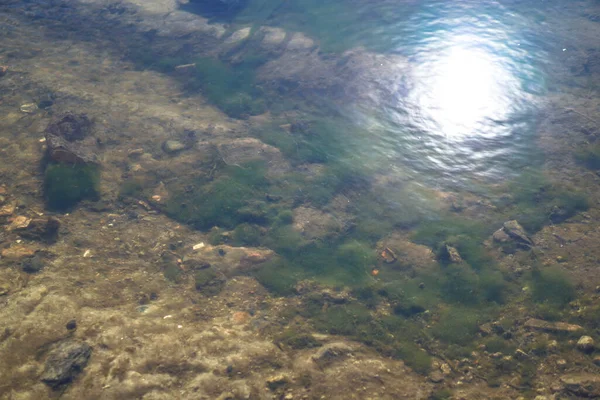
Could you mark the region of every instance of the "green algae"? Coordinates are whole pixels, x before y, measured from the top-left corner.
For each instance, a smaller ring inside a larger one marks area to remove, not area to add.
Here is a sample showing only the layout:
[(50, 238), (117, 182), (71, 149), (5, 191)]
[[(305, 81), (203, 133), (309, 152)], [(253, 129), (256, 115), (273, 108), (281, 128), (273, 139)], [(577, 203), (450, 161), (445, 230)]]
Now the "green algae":
[(47, 208), (60, 211), (65, 211), (70, 209), (83, 200), (98, 200), (100, 196), (99, 188), (100, 178), (100, 172), (99, 167), (92, 165), (77, 165), (49, 164), (46, 168), (44, 176), (44, 196)]
[(308, 329), (294, 326), (288, 326), (284, 331), (275, 337), (274, 342), (279, 345), (283, 345), (289, 347), (293, 349), (302, 349), (313, 348), (321, 346), (321, 343), (312, 335)]
[(576, 152), (574, 156), (576, 161), (587, 168), (593, 170), (600, 170), (600, 145), (595, 143), (586, 147)]
[(500, 214), (507, 215), (507, 219), (516, 219), (530, 234), (538, 231), (544, 226), (552, 223), (556, 224), (564, 221), (581, 211), (589, 209), (589, 200), (583, 193), (570, 187), (549, 181), (545, 176), (538, 171), (534, 170), (525, 172), (508, 186), (509, 196), (497, 202)]
[(196, 68), (196, 74), (188, 87), (193, 90), (195, 88), (200, 89), (205, 97), (229, 116), (236, 118), (261, 114), (266, 111), (266, 105), (262, 91), (255, 83), (253, 70), (254, 64), (233, 66), (214, 58), (204, 57), (195, 60)]
[(566, 306), (569, 302), (575, 299), (576, 295), (575, 287), (568, 275), (559, 267), (552, 266), (548, 267), (538, 267), (534, 268), (531, 274), (531, 297), (534, 302), (547, 304), (548, 306), (562, 307)]
[(234, 228), (238, 225), (245, 222), (261, 222), (263, 216), (255, 219), (247, 207), (251, 206), (253, 202), (260, 202), (264, 197), (264, 190), (270, 185), (265, 177), (265, 167), (260, 163), (251, 163), (243, 166), (227, 168), (220, 177), (207, 184), (202, 179), (191, 191), (179, 190), (168, 200), (166, 207), (167, 214), (175, 219), (189, 224), (199, 229), (209, 229), (215, 226), (227, 228)]
[(295, 287), (298, 281), (305, 276), (305, 274), (282, 257), (274, 257), (274, 258), (260, 265), (258, 269), (251, 274), (257, 281), (273, 294), (283, 296), (289, 296), (295, 294)]
[(263, 233), (259, 226), (252, 224), (244, 223), (237, 226), (234, 230), (232, 236), (232, 244), (235, 246), (259, 246), (262, 240)]
[(485, 322), (492, 319), (495, 314), (494, 310), (488, 307), (487, 310), (482, 307), (479, 308), (454, 306), (442, 312), (439, 320), (432, 329), (432, 334), (438, 339), (449, 344), (453, 344), (461, 346), (466, 346), (473, 343), (480, 325)]

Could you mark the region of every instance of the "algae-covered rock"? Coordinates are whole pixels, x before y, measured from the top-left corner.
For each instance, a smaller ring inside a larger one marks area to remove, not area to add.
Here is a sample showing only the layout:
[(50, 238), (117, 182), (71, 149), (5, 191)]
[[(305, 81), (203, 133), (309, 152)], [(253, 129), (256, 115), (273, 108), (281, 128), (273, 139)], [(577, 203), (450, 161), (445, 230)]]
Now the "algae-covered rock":
[(50, 209), (61, 210), (66, 210), (74, 206), (81, 201), (87, 199), (96, 201), (99, 197), (99, 188), (100, 172), (98, 166), (92, 164), (88, 165), (79, 165), (51, 164), (46, 168), (44, 180), (44, 195), (47, 205)]
[(223, 275), (214, 270), (212, 267), (197, 270), (195, 277), (195, 289), (207, 296), (213, 296), (218, 294), (222, 289), (226, 281)]

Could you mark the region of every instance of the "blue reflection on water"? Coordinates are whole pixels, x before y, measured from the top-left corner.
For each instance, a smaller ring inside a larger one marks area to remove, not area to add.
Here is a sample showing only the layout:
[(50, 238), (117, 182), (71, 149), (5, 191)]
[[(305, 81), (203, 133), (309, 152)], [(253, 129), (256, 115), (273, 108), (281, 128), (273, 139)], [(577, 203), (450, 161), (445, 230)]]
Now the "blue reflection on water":
[(445, 178), (454, 183), (475, 177), (498, 178), (531, 161), (530, 140), (535, 128), (535, 113), (540, 96), (544, 91), (543, 68), (547, 54), (539, 44), (530, 19), (506, 9), (496, 2), (436, 2), (419, 8), (414, 14), (395, 24), (398, 37), (395, 42), (395, 52), (408, 58), (411, 66), (402, 89), (391, 96), (376, 99), (374, 107), (362, 108), (360, 118), (378, 139), (372, 147), (393, 168), (426, 173), (416, 177), (424, 180)]

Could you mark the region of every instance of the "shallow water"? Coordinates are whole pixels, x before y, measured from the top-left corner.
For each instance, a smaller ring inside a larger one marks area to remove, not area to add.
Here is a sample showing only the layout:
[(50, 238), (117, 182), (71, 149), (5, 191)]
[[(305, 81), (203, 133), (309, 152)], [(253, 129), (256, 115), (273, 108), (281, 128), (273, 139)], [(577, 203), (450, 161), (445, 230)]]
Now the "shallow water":
[[(311, 334), (340, 335), (372, 347), (382, 356), (403, 360), (414, 372), (429, 374), (433, 361), (457, 366), (469, 356), (489, 388), (525, 392), (549, 390), (547, 383), (532, 384), (535, 366), (543, 364), (551, 350), (539, 350), (554, 336), (533, 336), (521, 327), (528, 317), (577, 323), (597, 335), (596, 266), (598, 172), (600, 165), (598, 110), (600, 10), (596, 1), (503, 1), (375, 0), (296, 1), (252, 0), (233, 6), (191, 0), (175, 9), (161, 1), (110, 3), (94, 0), (69, 3), (8, 0), (0, 6), (8, 50), (0, 51), (0, 63), (15, 63), (2, 79), (3, 153), (12, 160), (0, 165), (11, 183), (1, 194), (10, 211), (0, 222), (8, 226), (20, 213), (37, 218), (49, 213), (65, 221), (58, 240), (38, 251), (30, 288), (45, 282), (72, 297), (71, 286), (86, 287), (80, 306), (130, 314), (101, 322), (84, 320), (78, 334), (108, 353), (114, 349), (85, 324), (135, 326), (147, 309), (162, 315), (151, 323), (159, 327), (175, 314), (186, 354), (197, 354), (187, 340), (199, 329), (212, 329), (212, 318), (229, 318), (230, 311), (241, 309), (235, 320), (252, 320), (243, 333), (273, 341), (291, 357), (306, 357), (309, 350), (333, 339)], [(89, 114), (92, 132), (66, 152), (69, 162), (42, 157), (45, 127), (66, 111)], [(192, 375), (176, 366), (182, 361), (176, 356), (165, 369), (193, 399)], [(263, 375), (247, 374), (259, 398), (275, 398), (275, 389), (266, 389)], [(3, 250), (24, 241), (10, 227), (0, 239)], [(524, 360), (490, 358), (486, 352), (513, 354), (520, 347), (530, 353)], [(169, 351), (157, 351), (138, 369), (143, 375)], [(563, 351), (570, 365), (592, 367), (589, 359)], [(452, 390), (466, 382), (455, 367), (446, 379)], [(33, 351), (13, 340), (6, 331), (16, 359)], [(218, 363), (226, 362), (235, 344), (215, 350)], [(117, 399), (123, 373), (110, 381)], [(496, 333), (479, 332), (485, 322), (495, 322)], [(300, 396), (310, 392), (310, 384), (292, 385)], [(130, 334), (143, 342), (149, 325)], [(264, 370), (279, 368), (298, 368), (268, 361)], [(556, 335), (565, 350), (571, 337)], [(72, 267), (72, 283), (60, 279)], [(517, 392), (501, 392), (495, 397), (508, 398)], [(48, 333), (41, 343), (59, 340)], [(122, 285), (136, 295), (119, 294)], [(385, 396), (396, 399), (397, 387)]]
[[(401, 2), (379, 1), (366, 3), (358, 1), (313, 2), (250, 1), (238, 12), (201, 10), (206, 15), (243, 24), (270, 25), (303, 31), (317, 39), (322, 51), (333, 51), (338, 54), (347, 49), (363, 46), (370, 50), (396, 56), (404, 76), (392, 86), (368, 95), (370, 102), (336, 109), (361, 129), (361, 136), (348, 138), (359, 158), (378, 168), (391, 168), (420, 181), (436, 185), (462, 184), (473, 179), (498, 181), (536, 162), (539, 154), (534, 145), (537, 114), (544, 101), (548, 79), (547, 63), (561, 63), (556, 55), (563, 45), (551, 27), (552, 22), (567, 10), (558, 3), (545, 2), (543, 12), (537, 5), (520, 2), (471, 2), (409, 1)], [(345, 102), (354, 103), (354, 99), (346, 97)]]

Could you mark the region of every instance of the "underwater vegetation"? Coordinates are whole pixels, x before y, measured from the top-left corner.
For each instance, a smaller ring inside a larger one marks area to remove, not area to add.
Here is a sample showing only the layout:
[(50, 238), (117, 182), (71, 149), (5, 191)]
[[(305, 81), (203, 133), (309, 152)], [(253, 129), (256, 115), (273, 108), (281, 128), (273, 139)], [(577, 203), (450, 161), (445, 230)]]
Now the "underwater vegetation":
[(464, 346), (468, 345), (473, 342), (478, 331), (479, 325), (493, 318), (496, 313), (494, 309), (490, 309), (454, 306), (441, 313), (439, 320), (432, 329), (432, 334), (438, 339), (448, 343)]
[(575, 299), (576, 295), (575, 287), (566, 273), (556, 266), (548, 267), (535, 267), (531, 273), (531, 296), (533, 301), (537, 303), (541, 303), (556, 307), (564, 307), (571, 301)]
[(208, 183), (201, 179), (191, 184), (195, 188), (190, 191), (178, 190), (167, 203), (166, 210), (168, 215), (175, 219), (189, 224), (199, 229), (207, 230), (215, 226), (224, 228), (233, 229), (238, 225), (247, 222), (261, 222), (266, 218), (264, 204), (265, 190), (269, 184), (265, 176), (265, 167), (259, 163), (252, 163), (239, 167), (229, 167), (214, 181)]
[(206, 57), (194, 60), (196, 67), (196, 74), (189, 86), (192, 90), (197, 87), (209, 101), (231, 117), (238, 118), (261, 114), (266, 111), (266, 103), (262, 91), (255, 83), (253, 68), (255, 60), (251, 63), (247, 64), (242, 63), (234, 66), (213, 58)]
[(88, 165), (71, 165), (50, 163), (46, 168), (44, 176), (44, 196), (47, 207), (53, 210), (64, 211), (70, 209), (82, 200), (97, 200), (99, 196), (100, 170), (98, 166), (92, 164)]
[(592, 170), (600, 170), (600, 145), (596, 144), (592, 144), (581, 150), (576, 153), (575, 156), (576, 161), (582, 165)]
[(560, 223), (573, 216), (578, 212), (584, 211), (589, 208), (589, 201), (583, 193), (564, 186), (551, 182), (538, 171), (531, 171), (523, 174), (509, 185), (508, 191), (511, 195), (510, 197), (498, 202), (498, 206), (501, 212), (510, 215), (512, 219), (517, 219), (528, 232), (534, 233), (540, 230), (544, 225)]
[[(427, 374), (431, 366), (431, 358), (428, 353), (419, 348), (414, 342), (421, 333), (421, 328), (417, 322), (407, 322), (404, 318), (396, 316), (375, 317), (367, 307), (357, 302), (352, 302), (345, 304), (326, 304), (322, 297), (316, 295), (307, 297), (302, 307), (295, 310), (298, 314), (306, 318), (313, 329), (323, 333), (345, 335), (373, 347), (387, 356), (401, 359), (417, 372)], [(292, 334), (288, 327), (287, 336)]]

